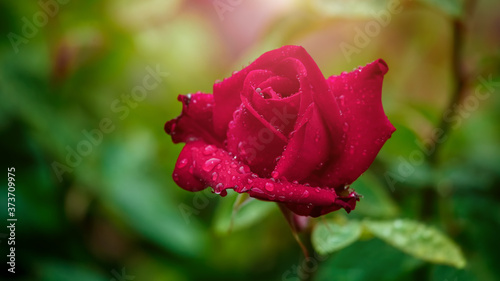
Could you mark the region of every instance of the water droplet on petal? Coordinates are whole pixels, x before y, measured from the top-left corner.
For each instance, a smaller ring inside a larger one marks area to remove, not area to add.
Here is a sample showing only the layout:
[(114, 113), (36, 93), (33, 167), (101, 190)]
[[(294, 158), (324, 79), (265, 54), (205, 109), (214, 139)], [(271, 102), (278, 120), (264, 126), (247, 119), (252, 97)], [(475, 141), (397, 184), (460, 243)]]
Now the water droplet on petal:
[(350, 155), (354, 154), (354, 150), (355, 150), (353, 145), (351, 145), (349, 149), (349, 154), (352, 154)]
[(343, 128), (342, 128), (344, 132), (347, 132), (349, 129), (349, 125), (346, 121), (343, 125)]
[(261, 88), (257, 88), (255, 89), (257, 93), (261, 93)]
[(251, 183), (252, 185), (253, 181), (252, 179), (248, 179), (247, 181), (250, 185)]
[(264, 191), (260, 190), (262, 189), (256, 188), (252, 188), (252, 192), (253, 190), (254, 192), (264, 194)]
[(188, 171), (189, 171), (190, 174), (193, 174), (194, 170), (194, 166), (190, 166)]
[(340, 96), (339, 97), (340, 104), (343, 108), (345, 105), (345, 99), (343, 95), (342, 95)]
[(306, 199), (309, 195), (309, 193), (306, 189), (303, 194), (303, 195)]
[(240, 166), (238, 170), (239, 172), (239, 173), (243, 174), (246, 173), (245, 168), (244, 166)]
[(224, 197), (227, 196), (227, 191), (225, 190), (223, 190), (220, 192), (220, 196)]
[(209, 145), (204, 148), (203, 153), (205, 155), (211, 155), (217, 151), (217, 147), (216, 147), (213, 145)]
[(270, 192), (272, 192), (274, 189), (274, 184), (268, 182), (268, 183), (265, 184), (265, 189)]
[(277, 171), (273, 171), (271, 174), (272, 178), (277, 179), (279, 177), (279, 173)]
[(177, 166), (178, 168), (182, 168), (186, 166), (188, 162), (189, 161), (185, 158), (183, 159), (182, 159), (178, 162)]
[(232, 176), (231, 180), (234, 181), (236, 180), (236, 176)]
[(208, 172), (212, 170), (221, 160), (217, 158), (211, 158), (205, 162), (202, 168), (204, 171)]
[(212, 180), (215, 181), (217, 180), (218, 175), (215, 171), (213, 174), (212, 172)]
[(239, 142), (238, 145), (238, 150), (240, 154), (240, 155), (244, 156), (247, 155), (247, 152), (245, 148), (244, 149), (245, 144), (243, 142)]

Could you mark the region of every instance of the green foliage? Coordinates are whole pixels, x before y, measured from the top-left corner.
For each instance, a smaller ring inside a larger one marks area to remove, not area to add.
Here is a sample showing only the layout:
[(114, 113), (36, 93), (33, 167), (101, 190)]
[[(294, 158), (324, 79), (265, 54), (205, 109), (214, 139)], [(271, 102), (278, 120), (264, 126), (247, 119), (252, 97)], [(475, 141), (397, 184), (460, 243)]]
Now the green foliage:
[(409, 272), (413, 271), (423, 264), (421, 261), (405, 254), (377, 239), (365, 241), (359, 241), (335, 254), (326, 260), (320, 267), (315, 280), (320, 281), (336, 280), (337, 281), (362, 281), (371, 280), (375, 281), (390, 280), (410, 280)]
[(344, 224), (340, 224), (332, 222), (324, 222), (319, 224), (315, 227), (311, 237), (313, 246), (318, 253), (323, 255), (328, 254), (346, 247), (355, 242), (360, 237), (362, 229), (361, 223), (357, 221), (349, 221)]
[[(206, 191), (193, 193), (180, 189), (170, 177), (182, 145), (174, 145), (163, 130), (164, 122), (178, 115), (181, 109), (176, 95), (199, 91), (211, 92), (214, 80), (226, 77), (253, 61), (261, 53), (286, 44), (304, 45), (326, 76), (334, 75), (382, 57), (390, 66), (384, 82), (382, 99), (385, 111), (397, 130), (368, 170), (350, 186), (363, 196), (351, 214), (337, 213), (309, 221), (311, 227), (299, 236), (325, 256), (310, 263), (312, 280), (370, 280), (495, 281), (500, 279), (498, 236), (500, 229), (499, 185), (500, 181), (500, 102), (499, 41), (495, 28), (500, 9), (498, 1), (476, 1), (474, 6), (462, 0), (381, 1), (222, 1), (229, 3), (242, 2), (227, 12), (224, 20), (220, 21), (211, 1), (121, 1), (72, 1), (59, 5), (59, 11), (15, 49), (7, 34), (26, 35), (25, 19), (31, 22), (44, 9), (38, 4), (56, 1), (0, 1), (0, 28), (4, 40), (0, 40), (0, 147), (3, 167), (17, 167), (16, 212), (18, 216), (16, 254), (19, 280), (111, 280), (122, 268), (139, 280), (284, 280), (283, 273), (297, 265), (301, 252), (275, 204), (236, 196), (232, 191), (223, 199)], [(450, 104), (456, 84), (451, 70), (452, 20), (464, 19), (463, 69), (467, 77), (460, 102)], [(128, 115), (113, 112), (112, 104), (126, 105), (122, 99), (141, 83), (148, 67), (158, 66), (170, 74), (137, 105), (127, 105)], [(75, 149), (87, 137), (81, 132), (97, 129), (103, 118), (110, 118), (115, 126), (77, 165), (68, 164), (68, 148)], [(429, 141), (432, 130), (443, 123), (449, 126), (442, 143), (434, 147)], [(392, 2), (401, 4), (401, 12), (391, 14), (386, 25), (375, 18)], [(339, 46), (343, 41), (357, 48), (349, 62)], [(0, 191), (0, 217), (5, 223), (7, 194)], [(57, 161), (71, 169), (58, 176), (52, 165)], [(4, 255), (6, 231), (0, 229), (0, 253)], [(455, 119), (449, 119), (446, 110), (454, 109)], [(388, 183), (387, 171), (398, 177)], [(484, 95), (479, 100), (476, 89)], [(192, 213), (182, 213), (181, 206)]]
[(254, 224), (259, 222), (267, 216), (272, 210), (276, 208), (275, 204), (267, 204), (269, 203), (250, 198), (245, 194), (241, 194), (237, 195), (235, 192), (229, 191), (227, 197), (220, 200), (219, 204), (215, 212), (213, 225), (216, 233), (223, 235), (227, 235), (234, 231), (238, 231), (251, 226)]
[(372, 221), (370, 220), (364, 221), (364, 226), (377, 237), (385, 241), (389, 244), (409, 254), (430, 262), (447, 264), (452, 265), (458, 268), (463, 268), (466, 263), (464, 258), (460, 250), (457, 245), (439, 231), (433, 228), (417, 222), (408, 220), (398, 220), (391, 221)]
[(342, 224), (331, 222), (322, 223), (317, 225), (314, 229), (312, 236), (312, 242), (314, 247), (317, 252), (324, 255), (332, 253), (348, 246), (360, 238), (363, 231), (366, 231), (383, 240), (398, 249), (410, 255), (430, 262), (451, 265), (462, 269), (466, 264), (465, 259), (457, 245), (442, 233), (435, 229), (414, 221), (398, 219), (397, 220), (387, 221), (364, 220), (364, 222), (352, 221)]

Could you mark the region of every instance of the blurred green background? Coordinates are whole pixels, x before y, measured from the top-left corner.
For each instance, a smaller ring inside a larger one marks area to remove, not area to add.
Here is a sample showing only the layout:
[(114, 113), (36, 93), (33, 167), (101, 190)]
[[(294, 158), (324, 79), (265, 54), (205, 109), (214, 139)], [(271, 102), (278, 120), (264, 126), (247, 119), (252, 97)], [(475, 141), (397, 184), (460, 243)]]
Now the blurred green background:
[[(189, 193), (176, 186), (170, 175), (182, 145), (174, 145), (162, 129), (165, 122), (181, 113), (177, 95), (199, 91), (210, 92), (215, 80), (230, 76), (266, 51), (288, 44), (304, 45), (326, 76), (342, 73), (381, 57), (390, 65), (383, 89), (383, 105), (396, 130), (370, 169), (352, 186), (365, 196), (349, 216), (342, 211), (327, 217), (335, 220), (408, 218), (439, 229), (459, 245), (468, 262), (464, 269), (427, 263), (397, 250), (378, 239), (363, 239), (329, 256), (308, 273), (313, 280), (458, 280), (500, 280), (500, 245), (498, 237), (500, 230), (500, 98), (500, 1), (329, 1), (201, 0), (13, 1), (1, 0), (0, 9), (0, 133), (2, 168), (16, 168), (16, 277), (21, 280), (299, 280), (297, 270), (302, 261), (301, 252), (277, 206), (273, 203), (257, 202), (240, 211), (228, 235), (234, 193), (223, 199), (208, 192)], [(0, 194), (1, 208), (0, 248), (2, 264), (7, 262), (7, 174)], [(443, 130), (438, 146), (430, 140), (435, 127)], [(13, 277), (4, 268), (0, 274), (3, 281)], [(143, 81), (153, 71), (161, 72), (155, 79)], [(142, 93), (139, 98), (131, 99), (131, 93)]]

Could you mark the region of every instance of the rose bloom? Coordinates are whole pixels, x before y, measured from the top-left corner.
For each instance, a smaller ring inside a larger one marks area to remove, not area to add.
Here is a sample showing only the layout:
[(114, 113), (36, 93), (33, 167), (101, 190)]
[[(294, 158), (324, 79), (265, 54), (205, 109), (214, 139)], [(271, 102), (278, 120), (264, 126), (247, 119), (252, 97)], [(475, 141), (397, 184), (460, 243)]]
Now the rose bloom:
[(388, 70), (386, 63), (380, 59), (356, 70), (326, 79), (310, 55), (301, 46), (286, 46), (265, 53), (248, 66), (213, 86), (213, 94), (199, 93), (178, 96), (183, 105), (181, 116), (165, 123), (165, 129), (175, 143), (186, 143), (178, 158), (172, 178), (180, 187), (193, 192), (212, 187), (214, 192), (223, 196), (231, 189), (261, 200), (279, 202), (296, 214), (316, 217), (343, 208), (348, 212), (354, 209), (359, 196), (348, 186), (370, 166), (382, 146), (395, 130), (384, 113), (381, 101), (382, 78)]

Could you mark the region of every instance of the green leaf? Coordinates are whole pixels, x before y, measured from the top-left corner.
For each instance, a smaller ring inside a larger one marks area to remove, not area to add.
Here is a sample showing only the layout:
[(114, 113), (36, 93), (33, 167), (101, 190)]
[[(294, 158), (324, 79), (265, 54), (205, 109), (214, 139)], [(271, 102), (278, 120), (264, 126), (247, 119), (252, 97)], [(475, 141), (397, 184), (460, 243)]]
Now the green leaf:
[(215, 213), (214, 224), (215, 232), (222, 235), (226, 235), (232, 231), (240, 230), (250, 226), (264, 219), (275, 206), (275, 204), (250, 198), (246, 199), (242, 196), (238, 196), (235, 192), (228, 190), (228, 196), (221, 199)]
[(390, 246), (378, 239), (372, 239), (367, 241), (358, 241), (348, 247), (341, 250), (330, 257), (320, 265), (314, 280), (319, 281), (364, 281), (413, 280), (412, 273), (416, 268), (422, 265), (422, 261), (406, 254)]
[(360, 237), (362, 228), (360, 223), (357, 221), (349, 221), (344, 224), (340, 224), (333, 222), (326, 222), (317, 224), (313, 231), (312, 236), (312, 243), (315, 250), (319, 253), (323, 255), (331, 253), (339, 250), (348, 246), (356, 241)]
[(450, 265), (459, 268), (463, 268), (466, 262), (458, 246), (451, 240), (441, 232), (432, 227), (414, 221), (397, 219), (392, 221), (372, 221), (368, 220), (363, 222), (364, 226), (377, 237), (406, 253), (430, 262)]

